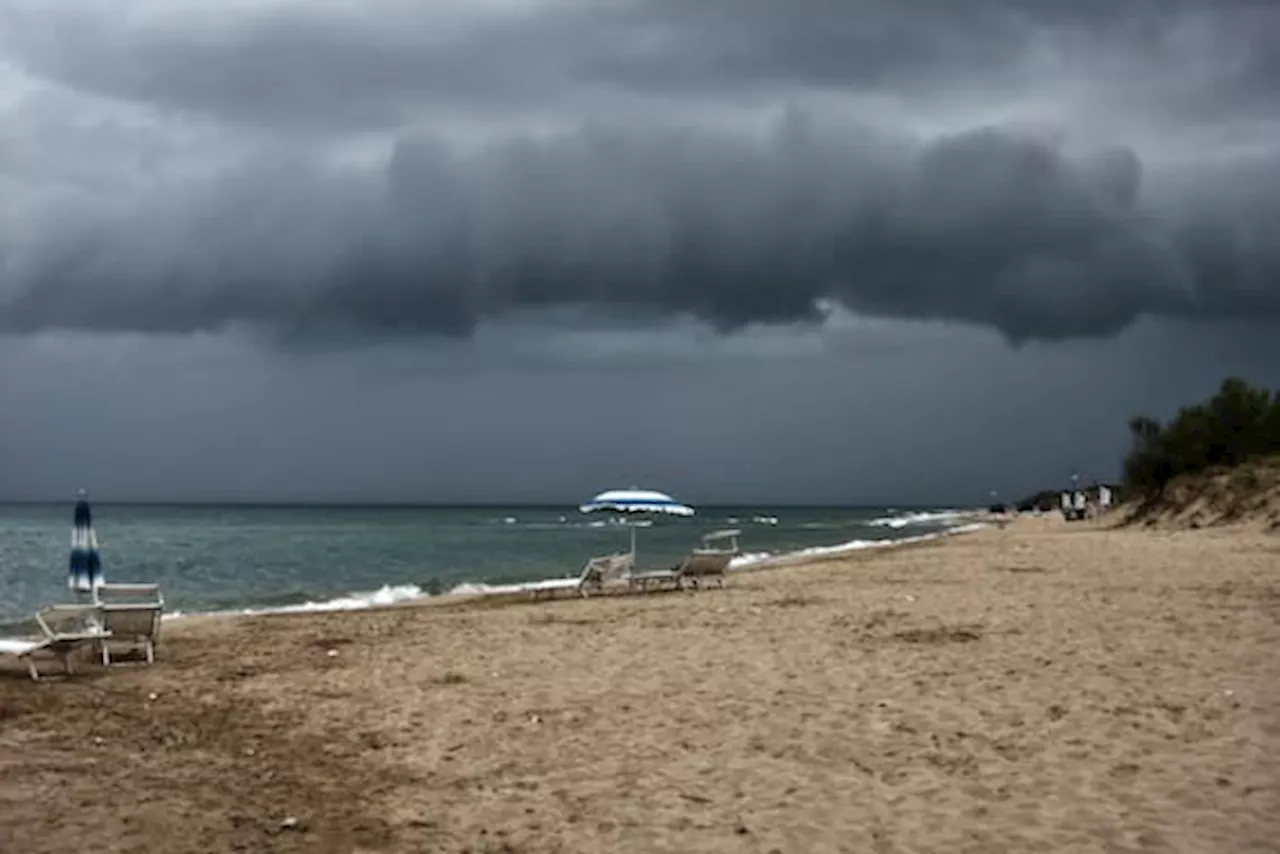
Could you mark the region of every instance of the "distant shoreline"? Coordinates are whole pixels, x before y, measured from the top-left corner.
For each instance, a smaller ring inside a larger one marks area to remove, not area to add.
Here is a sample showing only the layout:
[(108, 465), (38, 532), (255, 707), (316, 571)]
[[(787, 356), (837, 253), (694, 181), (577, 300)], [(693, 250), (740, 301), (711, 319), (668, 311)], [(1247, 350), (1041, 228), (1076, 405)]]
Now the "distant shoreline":
[[(236, 619), (258, 617), (291, 617), (348, 612), (365, 612), (406, 608), (460, 606), (474, 601), (494, 605), (509, 602), (532, 601), (531, 595), (540, 583), (551, 579), (540, 580), (504, 585), (489, 585), (465, 582), (446, 592), (411, 596), (388, 602), (374, 602), (358, 607), (327, 607), (324, 602), (299, 605), (204, 612), (179, 612), (166, 615), (166, 623), (198, 621), (209, 619)], [(870, 559), (874, 555), (906, 548), (945, 543), (953, 537), (978, 533), (991, 527), (990, 514), (982, 511), (966, 511), (955, 526), (927, 534), (873, 541), (854, 546), (815, 547), (753, 559), (731, 567), (730, 577), (774, 570), (807, 566), (842, 560)], [(605, 592), (592, 596), (642, 596), (646, 594)], [(350, 600), (361, 594), (353, 593), (339, 600)]]

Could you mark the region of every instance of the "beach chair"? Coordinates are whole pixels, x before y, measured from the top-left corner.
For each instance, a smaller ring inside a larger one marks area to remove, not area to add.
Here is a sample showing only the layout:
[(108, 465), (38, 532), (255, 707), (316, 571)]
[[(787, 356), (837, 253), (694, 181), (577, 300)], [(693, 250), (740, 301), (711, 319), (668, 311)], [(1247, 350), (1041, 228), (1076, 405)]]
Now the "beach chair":
[[(669, 586), (679, 589), (688, 586), (696, 588), (714, 580), (717, 586), (723, 586), (728, 568), (733, 558), (739, 554), (737, 539), (741, 532), (736, 529), (711, 532), (702, 537), (702, 547), (694, 549), (676, 565), (668, 569), (632, 573), (626, 577), (630, 587), (644, 592)], [(715, 545), (726, 540), (728, 545)]]
[(734, 555), (720, 551), (697, 549), (682, 562), (681, 577), (683, 583), (696, 588), (713, 581), (717, 586), (724, 587), (727, 571)]
[(630, 590), (635, 591), (647, 592), (653, 589), (661, 589), (669, 586), (675, 589), (681, 588), (684, 560), (680, 563), (668, 569), (642, 571), (629, 573), (625, 579)]
[(710, 532), (702, 537), (702, 548), (695, 549), (684, 561), (682, 568), (682, 580), (694, 587), (699, 587), (709, 581), (714, 581), (717, 586), (724, 586), (728, 569), (733, 558), (740, 554), (737, 539), (741, 532), (735, 529)]
[(534, 598), (551, 597), (562, 591), (574, 591), (587, 598), (591, 592), (601, 592), (607, 582), (624, 578), (628, 576), (634, 564), (634, 556), (629, 552), (594, 557), (587, 561), (580, 575), (576, 578), (557, 579), (541, 582), (532, 588)]
[(164, 602), (158, 585), (147, 583), (114, 583), (101, 585), (97, 590), (97, 598), (102, 611), (103, 626), (111, 634), (111, 640), (100, 645), (103, 665), (111, 665), (110, 645), (119, 643), (128, 644), (134, 649), (142, 648), (147, 665), (154, 664), (155, 648), (159, 639)]
[(101, 608), (97, 605), (54, 605), (43, 608), (34, 615), (40, 634), (33, 638), (0, 638), (0, 654), (12, 655), (25, 664), (33, 681), (39, 681), (40, 674), (36, 664), (36, 655), (48, 653), (61, 661), (66, 674), (71, 675), (73, 671), (72, 657), (75, 653), (87, 647), (101, 647), (111, 634), (103, 628)]

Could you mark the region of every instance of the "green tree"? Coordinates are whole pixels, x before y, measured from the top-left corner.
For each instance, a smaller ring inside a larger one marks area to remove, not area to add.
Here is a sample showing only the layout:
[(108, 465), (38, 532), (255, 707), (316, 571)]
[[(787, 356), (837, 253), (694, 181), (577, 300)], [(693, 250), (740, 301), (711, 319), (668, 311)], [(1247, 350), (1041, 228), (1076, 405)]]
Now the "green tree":
[(1124, 485), (1148, 496), (1160, 493), (1171, 479), (1179, 475), (1195, 473), (1216, 466), (1235, 466), (1264, 455), (1280, 453), (1280, 393), (1252, 387), (1239, 378), (1227, 378), (1210, 400), (1182, 408), (1167, 425), (1147, 416), (1138, 416), (1130, 420), (1131, 448), (1124, 461)]

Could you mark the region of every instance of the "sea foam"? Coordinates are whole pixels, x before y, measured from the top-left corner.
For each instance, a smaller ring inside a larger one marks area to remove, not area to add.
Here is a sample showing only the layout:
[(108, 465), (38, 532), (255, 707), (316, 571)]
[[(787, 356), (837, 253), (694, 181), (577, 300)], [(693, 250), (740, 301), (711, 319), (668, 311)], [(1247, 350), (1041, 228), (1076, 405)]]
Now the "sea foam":
[(865, 524), (877, 527), (887, 527), (893, 529), (899, 529), (913, 525), (947, 523), (955, 520), (965, 515), (965, 511), (951, 509), (946, 510), (910, 512), (868, 520)]
[(730, 565), (730, 570), (762, 567), (774, 562), (789, 561), (806, 558), (816, 558), (868, 549), (884, 548), (929, 541), (950, 535), (973, 532), (988, 527), (982, 523), (974, 523), (951, 527), (941, 531), (909, 537), (877, 540), (854, 540), (835, 545), (811, 547), (788, 552), (773, 553), (765, 552), (746, 553), (734, 558)]
[(166, 620), (187, 616), (224, 615), (252, 616), (257, 615), (361, 610), (376, 607), (384, 607), (404, 602), (428, 598), (429, 594), (417, 585), (385, 585), (375, 591), (355, 592), (331, 599), (268, 607), (258, 607), (212, 612), (172, 612), (165, 615)]

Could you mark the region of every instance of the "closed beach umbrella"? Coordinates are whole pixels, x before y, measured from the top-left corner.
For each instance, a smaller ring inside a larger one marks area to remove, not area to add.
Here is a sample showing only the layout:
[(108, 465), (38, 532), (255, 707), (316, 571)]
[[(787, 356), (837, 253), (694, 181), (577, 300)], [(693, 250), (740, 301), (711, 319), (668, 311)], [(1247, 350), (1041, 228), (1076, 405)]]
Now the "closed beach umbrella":
[(71, 589), (79, 593), (94, 592), (103, 582), (103, 570), (98, 550), (98, 546), (92, 524), (92, 514), (85, 492), (80, 490), (74, 512), (68, 584)]
[[(626, 515), (666, 514), (685, 517), (694, 515), (694, 509), (677, 501), (669, 495), (659, 492), (632, 488), (624, 490), (610, 490), (598, 494), (578, 508), (583, 513), (611, 512)], [(631, 553), (635, 555), (636, 543), (635, 526), (631, 525)]]

